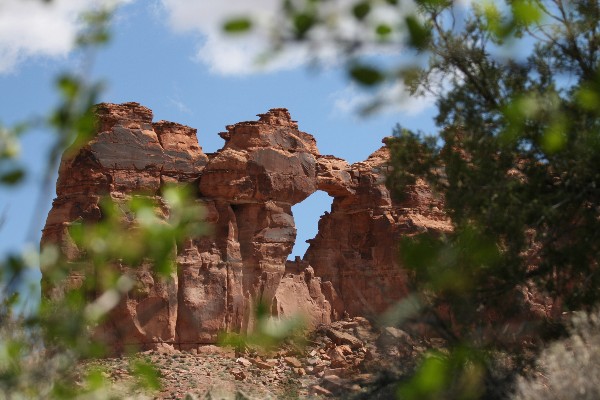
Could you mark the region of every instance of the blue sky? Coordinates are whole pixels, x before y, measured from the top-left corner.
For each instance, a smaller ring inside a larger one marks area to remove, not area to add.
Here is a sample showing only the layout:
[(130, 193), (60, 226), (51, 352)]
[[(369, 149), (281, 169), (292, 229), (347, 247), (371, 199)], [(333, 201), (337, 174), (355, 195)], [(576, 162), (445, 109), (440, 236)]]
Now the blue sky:
[[(218, 32), (224, 15), (244, 13), (250, 2), (239, 0), (218, 3), (187, 0), (122, 1), (112, 25), (113, 37), (109, 45), (96, 55), (91, 78), (102, 80), (106, 86), (100, 100), (114, 103), (136, 101), (152, 109), (156, 120), (171, 120), (197, 128), (200, 144), (206, 152), (216, 151), (224, 144), (218, 134), (227, 124), (256, 119), (256, 115), (274, 107), (287, 107), (302, 130), (315, 136), (321, 154), (332, 154), (352, 162), (361, 161), (381, 146), (382, 138), (389, 135), (397, 122), (409, 128), (433, 132), (433, 103), (431, 99), (404, 100), (374, 116), (363, 118), (357, 116), (357, 107), (367, 94), (349, 82), (341, 66), (335, 63), (335, 56), (325, 55), (322, 68), (307, 68), (309, 49), (295, 47), (262, 70), (253, 63), (265, 43), (260, 33), (238, 41), (223, 38)], [(78, 27), (77, 13), (100, 0), (54, 0), (54, 6), (43, 6), (37, 0), (3, 0), (0, 21), (0, 123), (8, 125), (47, 113), (58, 100), (53, 84), (57, 74), (66, 70), (77, 71), (82, 62), (81, 57), (72, 53), (72, 39)], [(47, 153), (52, 143), (52, 133), (39, 128), (28, 133), (21, 141), (21, 162), (30, 172), (26, 182), (15, 190), (0, 189), (0, 218), (6, 218), (0, 230), (0, 255), (37, 247), (42, 228), (54, 194), (52, 181), (50, 192), (40, 194), (44, 175), (47, 170)], [(315, 235), (319, 215), (330, 208), (331, 199), (323, 193), (317, 193), (293, 209), (298, 231), (297, 245), (291, 256), (303, 254), (306, 248), (304, 241)], [(252, 3), (266, 21), (277, 0), (260, 0)], [(398, 94), (398, 88), (389, 88), (387, 93)]]

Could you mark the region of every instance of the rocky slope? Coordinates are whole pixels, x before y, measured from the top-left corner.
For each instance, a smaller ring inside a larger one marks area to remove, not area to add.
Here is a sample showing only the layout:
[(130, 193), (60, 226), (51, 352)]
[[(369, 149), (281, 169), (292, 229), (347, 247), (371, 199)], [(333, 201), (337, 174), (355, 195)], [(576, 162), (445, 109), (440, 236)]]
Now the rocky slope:
[[(390, 327), (379, 329), (372, 327), (366, 318), (356, 317), (341, 320), (319, 328), (302, 344), (292, 341), (270, 351), (258, 348), (239, 350), (211, 345), (200, 346), (189, 351), (180, 351), (164, 345), (129, 357), (107, 358), (84, 363), (83, 368), (100, 368), (109, 383), (110, 394), (117, 398), (152, 399), (255, 399), (340, 398), (347, 399), (394, 398), (398, 382), (415, 368), (417, 358), (428, 349), (441, 347), (445, 343), (440, 339), (417, 340), (404, 331)], [(153, 393), (136, 388), (132, 365), (141, 360), (152, 363), (158, 371), (161, 388)]]
[[(161, 188), (168, 183), (183, 183), (197, 187), (198, 199), (205, 207), (205, 220), (213, 226), (214, 235), (190, 238), (176, 251), (177, 272), (166, 279), (157, 277), (149, 265), (134, 269), (115, 261), (116, 267), (136, 280), (138, 287), (113, 310), (101, 332), (117, 351), (128, 344), (151, 350), (166, 343), (184, 351), (215, 342), (220, 331), (249, 332), (255, 325), (254, 309), (259, 302), (265, 304), (275, 319), (303, 313), (311, 327), (341, 319), (344, 315), (367, 316), (381, 312), (407, 294), (407, 274), (397, 261), (394, 244), (399, 235), (411, 235), (428, 230), (442, 232), (451, 229), (439, 203), (422, 182), (409, 189), (403, 204), (395, 203), (385, 185), (388, 151), (384, 146), (365, 161), (350, 165), (342, 159), (319, 154), (314, 137), (300, 130), (286, 109), (271, 109), (257, 120), (230, 125), (221, 135), (225, 141), (224, 147), (215, 154), (204, 154), (197, 141), (195, 129), (167, 121), (152, 122), (152, 111), (136, 103), (101, 104), (96, 107), (98, 133), (77, 152), (66, 152), (61, 163), (55, 199), (43, 232), (42, 244), (55, 243), (74, 267), (84, 256), (69, 236), (68, 227), (75, 221), (95, 222), (103, 218), (99, 200), (105, 195), (118, 205), (135, 194), (160, 200)], [(291, 207), (321, 189), (334, 198), (331, 211), (320, 218), (319, 231), (302, 260), (286, 261), (297, 237)], [(88, 275), (96, 273), (90, 265), (73, 270), (63, 286), (44, 289), (46, 297), (58, 296), (65, 287), (82, 285)]]

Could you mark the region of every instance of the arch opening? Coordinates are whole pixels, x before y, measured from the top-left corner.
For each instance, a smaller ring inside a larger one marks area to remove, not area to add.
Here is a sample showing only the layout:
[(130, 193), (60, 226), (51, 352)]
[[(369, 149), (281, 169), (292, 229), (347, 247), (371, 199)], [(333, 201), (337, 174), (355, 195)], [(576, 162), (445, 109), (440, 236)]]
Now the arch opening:
[(318, 223), (322, 215), (326, 212), (330, 212), (332, 207), (333, 197), (321, 190), (317, 190), (302, 202), (292, 206), (292, 212), (297, 231), (296, 239), (291, 253), (287, 259), (293, 261), (297, 257), (303, 258), (309, 246), (306, 241), (315, 237), (318, 232)]

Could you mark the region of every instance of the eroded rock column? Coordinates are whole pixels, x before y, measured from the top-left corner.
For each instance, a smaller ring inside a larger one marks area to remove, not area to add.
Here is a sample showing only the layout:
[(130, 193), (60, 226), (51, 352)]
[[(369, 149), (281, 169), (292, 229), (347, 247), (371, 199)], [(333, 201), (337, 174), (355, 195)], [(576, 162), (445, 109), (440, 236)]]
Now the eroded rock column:
[[(97, 124), (97, 134), (84, 146), (75, 153), (67, 149), (61, 162), (57, 184), (57, 195), (43, 231), (42, 244), (58, 244), (65, 258), (75, 267), (63, 285), (52, 287), (44, 284), (45, 296), (52, 297), (60, 296), (62, 291), (71, 287), (79, 287), (91, 279), (99, 280), (104, 271), (96, 271), (70, 237), (68, 229), (73, 222), (95, 223), (104, 218), (99, 204), (102, 197), (108, 197), (115, 205), (123, 204), (134, 196), (149, 197), (162, 207), (156, 211), (158, 216), (166, 221), (169, 211), (160, 196), (161, 185), (171, 182), (192, 182), (198, 179), (208, 159), (199, 146), (196, 137), (196, 130), (182, 125), (163, 121), (152, 123), (152, 111), (136, 103), (102, 104), (96, 106)], [(117, 350), (131, 344), (137, 344), (144, 348), (159, 342), (175, 342), (178, 311), (178, 278), (176, 272), (165, 278), (155, 274), (150, 262), (133, 269), (116, 260), (108, 268), (114, 268), (118, 273), (130, 275), (137, 284), (111, 313), (106, 322), (96, 332)], [(124, 229), (136, 230), (135, 223), (124, 212), (120, 217)], [(89, 295), (93, 297), (101, 295), (101, 287), (91, 288)]]
[[(227, 141), (222, 150), (212, 156), (200, 180), (199, 186), (201, 195), (218, 203), (219, 220), (229, 222), (216, 224), (221, 236), (228, 238), (228, 243), (221, 247), (225, 252), (222, 259), (227, 270), (228, 281), (228, 312), (225, 323), (228, 329), (246, 332), (253, 329), (255, 309), (259, 302), (269, 309), (285, 270), (285, 263), (295, 242), (296, 230), (290, 207), (303, 200), (316, 190), (316, 157), (318, 153), (313, 136), (300, 131), (286, 109), (274, 109), (260, 116), (259, 121), (237, 123), (220, 135)], [(196, 332), (179, 331), (182, 342), (191, 341)], [(189, 297), (185, 292), (188, 285), (184, 283), (182, 289), (184, 293), (183, 304), (189, 304)]]

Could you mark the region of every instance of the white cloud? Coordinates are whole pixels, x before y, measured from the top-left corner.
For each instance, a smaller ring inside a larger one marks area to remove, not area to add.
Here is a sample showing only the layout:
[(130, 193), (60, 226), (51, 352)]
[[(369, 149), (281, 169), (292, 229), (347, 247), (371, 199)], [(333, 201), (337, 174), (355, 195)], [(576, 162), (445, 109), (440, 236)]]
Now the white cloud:
[[(171, 29), (180, 33), (187, 33), (191, 32), (200, 33), (202, 42), (194, 58), (208, 66), (212, 72), (225, 75), (243, 75), (258, 71), (260, 67), (257, 62), (258, 57), (267, 50), (268, 32), (267, 26), (275, 19), (281, 0), (228, 0), (216, 2), (210, 1), (186, 0), (161, 0), (164, 10), (168, 15), (168, 24)], [(252, 16), (254, 26), (251, 34), (237, 37), (230, 37), (223, 33), (222, 26), (228, 19), (243, 16)], [(297, 64), (296, 56), (291, 58), (287, 55), (279, 59), (276, 64), (263, 67), (265, 71), (282, 68), (291, 64)]]
[(411, 96), (403, 82), (398, 81), (383, 86), (374, 92), (368, 92), (357, 87), (357, 84), (350, 84), (344, 89), (332, 94), (334, 112), (341, 114), (347, 114), (354, 115), (359, 111), (369, 108), (372, 104), (378, 104), (377, 111), (381, 113), (401, 113), (410, 116), (417, 115), (435, 106), (436, 96), (432, 94), (412, 95)]
[(67, 55), (73, 48), (74, 40), (81, 25), (80, 17), (81, 13), (99, 6), (112, 6), (132, 0), (54, 0), (49, 3), (39, 0), (0, 0), (0, 73), (10, 72), (20, 63), (30, 58), (39, 56), (58, 57)]
[[(228, 0), (217, 2), (190, 0), (160, 0), (167, 17), (168, 24), (174, 31), (182, 33), (196, 32), (200, 34), (202, 41), (196, 54), (195, 59), (207, 65), (212, 72), (225, 75), (245, 75), (258, 72), (270, 72), (275, 70), (292, 69), (317, 59), (324, 64), (336, 64), (339, 60), (339, 46), (331, 41), (333, 35), (348, 41), (358, 38), (365, 39), (369, 34), (374, 35), (373, 30), (367, 31), (361, 28), (349, 11), (356, 1), (346, 0), (335, 0), (319, 3), (321, 14), (326, 23), (313, 31), (311, 44), (287, 42), (283, 51), (266, 63), (259, 62), (270, 50), (272, 36), (282, 29), (282, 24), (289, 23), (281, 15), (281, 0)], [(228, 37), (222, 30), (223, 23), (229, 19), (241, 16), (252, 16), (253, 26), (251, 33), (240, 37)], [(400, 20), (403, 12), (412, 12), (411, 6), (400, 12), (390, 12), (388, 5), (381, 5), (370, 14), (369, 18), (394, 24)], [(381, 53), (384, 48), (367, 49), (366, 53)]]
[(177, 96), (178, 97), (169, 97), (168, 100), (169, 104), (183, 114), (191, 114), (192, 112), (190, 108)]

